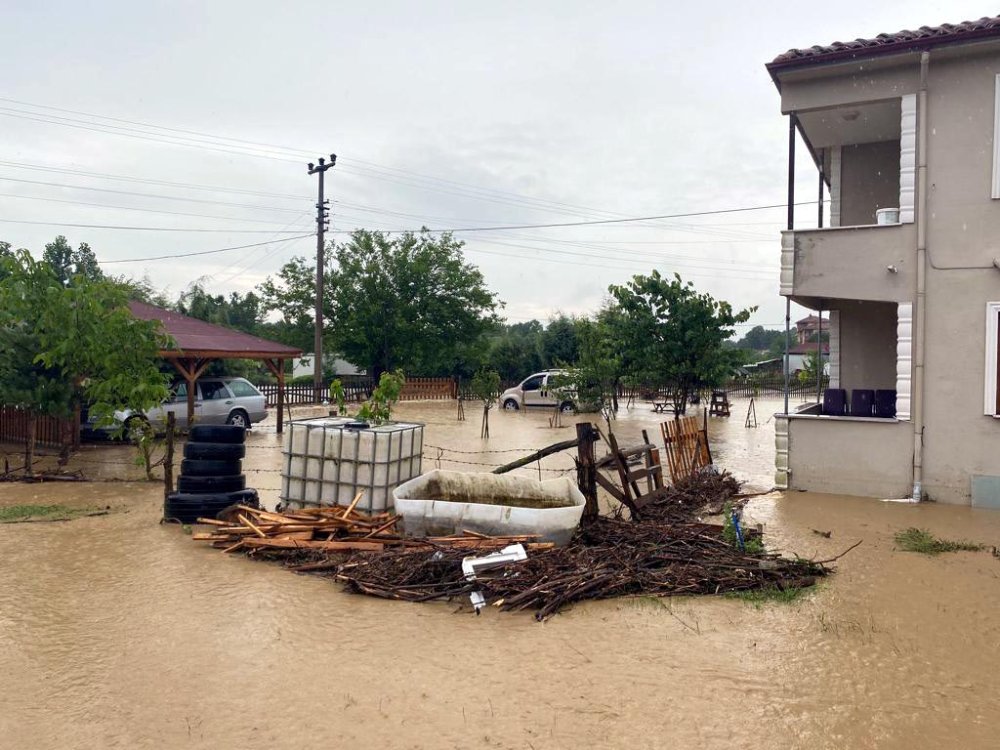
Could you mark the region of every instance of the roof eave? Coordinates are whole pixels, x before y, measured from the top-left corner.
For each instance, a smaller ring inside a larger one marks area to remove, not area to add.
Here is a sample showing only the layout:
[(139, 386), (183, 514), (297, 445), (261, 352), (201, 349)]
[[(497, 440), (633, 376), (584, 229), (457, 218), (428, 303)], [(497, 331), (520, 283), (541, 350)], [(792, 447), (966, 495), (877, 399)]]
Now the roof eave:
[(930, 37), (926, 39), (909, 40), (859, 49), (846, 49), (810, 56), (793, 58), (786, 60), (777, 59), (765, 65), (774, 83), (780, 89), (778, 75), (789, 70), (823, 66), (840, 62), (884, 57), (893, 55), (920, 52), (936, 47), (953, 46), (991, 39), (1000, 39), (1000, 31), (996, 28), (985, 28), (947, 36)]

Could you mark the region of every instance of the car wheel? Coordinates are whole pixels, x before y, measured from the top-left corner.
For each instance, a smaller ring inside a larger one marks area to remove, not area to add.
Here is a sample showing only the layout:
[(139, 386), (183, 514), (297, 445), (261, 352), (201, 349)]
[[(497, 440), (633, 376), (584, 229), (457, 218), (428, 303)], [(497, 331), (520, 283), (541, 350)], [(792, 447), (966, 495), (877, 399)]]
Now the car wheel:
[(576, 411), (574, 404), (568, 401), (564, 402), (560, 405), (560, 411), (564, 413), (571, 413)]
[(242, 459), (245, 455), (245, 445), (241, 444), (224, 443), (192, 442), (188, 441), (184, 447), (184, 459), (221, 459), (225, 460)]
[(229, 416), (226, 422), (227, 425), (241, 427), (248, 430), (251, 426), (250, 418), (247, 413), (243, 410), (234, 410)]
[(503, 404), (503, 409), (510, 411), (515, 411), (519, 410), (519, 405), (517, 401), (513, 399), (507, 399)]

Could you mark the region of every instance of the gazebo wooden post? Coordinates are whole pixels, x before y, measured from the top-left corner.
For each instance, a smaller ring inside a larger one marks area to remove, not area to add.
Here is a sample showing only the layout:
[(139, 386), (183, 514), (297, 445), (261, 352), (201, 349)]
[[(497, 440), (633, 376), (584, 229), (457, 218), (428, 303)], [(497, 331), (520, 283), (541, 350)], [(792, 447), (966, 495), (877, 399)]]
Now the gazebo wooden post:
[(280, 434), (283, 432), (283, 422), (285, 398), (285, 359), (277, 359), (278, 398), (277, 433)]
[(285, 358), (279, 358), (277, 359), (264, 359), (265, 364), (272, 373), (276, 376), (278, 386), (277, 395), (277, 433), (281, 434), (283, 430), (285, 395)]
[(183, 377), (187, 385), (187, 430), (193, 426), (194, 416), (196, 381), (203, 373), (211, 361), (210, 359), (172, 358), (170, 360)]

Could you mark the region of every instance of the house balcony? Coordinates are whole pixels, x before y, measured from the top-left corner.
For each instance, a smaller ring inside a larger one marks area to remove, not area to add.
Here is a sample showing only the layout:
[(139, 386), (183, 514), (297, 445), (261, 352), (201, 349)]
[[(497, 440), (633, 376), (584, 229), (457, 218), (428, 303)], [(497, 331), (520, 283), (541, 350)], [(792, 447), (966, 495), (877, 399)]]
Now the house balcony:
[(875, 419), (856, 417), (833, 417), (810, 413), (775, 414), (776, 452), (776, 484), (779, 488), (868, 497), (900, 498), (909, 496), (912, 486), (913, 433), (912, 424), (894, 419)]
[(916, 231), (914, 223), (900, 224), (868, 225), (782, 231), (780, 294), (798, 299), (811, 306), (810, 301), (837, 298), (860, 300), (906, 302), (913, 298), (916, 285)]

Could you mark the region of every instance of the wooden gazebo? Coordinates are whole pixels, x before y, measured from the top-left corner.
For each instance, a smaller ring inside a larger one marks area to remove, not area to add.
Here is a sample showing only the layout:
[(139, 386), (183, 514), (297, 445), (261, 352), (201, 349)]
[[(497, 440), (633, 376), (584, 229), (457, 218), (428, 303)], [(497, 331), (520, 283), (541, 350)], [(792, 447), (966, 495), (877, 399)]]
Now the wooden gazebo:
[(173, 340), (175, 348), (159, 351), (160, 356), (172, 363), (187, 383), (187, 410), (188, 424), (192, 424), (194, 413), (195, 389), (194, 384), (213, 359), (261, 359), (278, 380), (277, 413), (277, 432), (282, 433), (285, 392), (284, 368), (286, 360), (302, 356), (302, 350), (211, 323), (138, 301), (130, 301), (129, 308), (137, 319), (160, 321), (164, 330)]

